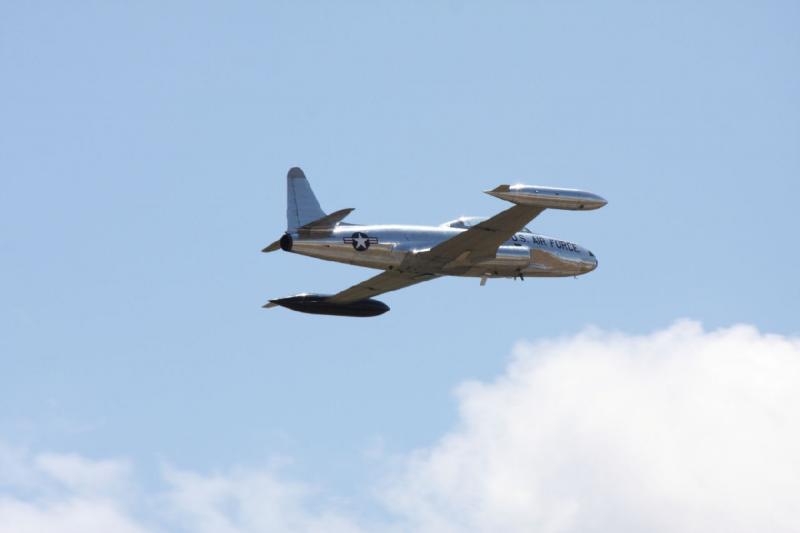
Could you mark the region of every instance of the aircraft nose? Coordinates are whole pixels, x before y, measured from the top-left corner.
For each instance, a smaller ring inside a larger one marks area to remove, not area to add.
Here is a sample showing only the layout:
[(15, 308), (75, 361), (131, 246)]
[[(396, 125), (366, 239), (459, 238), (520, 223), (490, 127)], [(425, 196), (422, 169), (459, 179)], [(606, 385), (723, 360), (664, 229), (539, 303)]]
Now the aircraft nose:
[(584, 257), (581, 263), (582, 269), (584, 273), (590, 272), (597, 268), (598, 262), (596, 256), (591, 252), (587, 250), (587, 257)]

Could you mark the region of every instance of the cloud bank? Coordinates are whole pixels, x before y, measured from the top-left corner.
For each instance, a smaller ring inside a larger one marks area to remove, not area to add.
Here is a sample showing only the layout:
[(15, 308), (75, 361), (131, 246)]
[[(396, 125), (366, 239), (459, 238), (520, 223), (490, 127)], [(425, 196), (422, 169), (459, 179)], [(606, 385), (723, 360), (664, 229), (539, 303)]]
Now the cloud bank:
[(91, 460), (80, 456), (37, 453), (0, 446), (0, 533), (51, 531), (109, 532), (181, 531), (245, 533), (259, 531), (422, 531), (445, 532), (474, 531), (566, 532), (607, 531), (703, 532), (800, 531), (800, 339), (761, 333), (747, 325), (706, 332), (695, 322), (685, 321), (644, 337), (590, 330), (573, 337), (517, 345), (505, 374), (491, 383), (469, 382), (458, 387), (459, 423), (431, 446), (398, 458), (385, 458), (391, 472), (374, 481), (376, 500), (389, 517), (380, 523), (366, 523), (359, 513), (335, 503), (335, 495), (320, 494), (304, 483), (284, 480), (269, 469), (239, 468), (212, 475), (164, 467), (162, 491), (146, 496), (132, 479), (131, 465), (123, 460)]

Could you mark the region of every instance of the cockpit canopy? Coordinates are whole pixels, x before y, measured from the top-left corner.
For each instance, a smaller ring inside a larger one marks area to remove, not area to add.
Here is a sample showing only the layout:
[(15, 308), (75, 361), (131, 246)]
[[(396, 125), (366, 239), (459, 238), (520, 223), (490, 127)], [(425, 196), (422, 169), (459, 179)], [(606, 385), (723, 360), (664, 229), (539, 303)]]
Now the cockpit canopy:
[[(465, 216), (445, 223), (440, 226), (461, 229), (468, 229), (488, 219), (488, 217), (469, 216)], [(527, 233), (533, 233), (525, 226), (520, 232)]]

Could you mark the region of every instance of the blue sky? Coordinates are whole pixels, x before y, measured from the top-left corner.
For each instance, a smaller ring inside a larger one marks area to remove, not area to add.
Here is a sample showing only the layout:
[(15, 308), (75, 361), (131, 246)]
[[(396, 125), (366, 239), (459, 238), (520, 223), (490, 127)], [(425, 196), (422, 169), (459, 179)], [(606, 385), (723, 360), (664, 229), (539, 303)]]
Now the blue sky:
[[(711, 329), (744, 322), (769, 333), (797, 336), (800, 306), (797, 198), (800, 194), (800, 43), (797, 2), (411, 2), (108, 3), (4, 2), (0, 7), (0, 298), (0, 439), (11, 446), (94, 457), (130, 457), (145, 486), (157, 487), (163, 461), (201, 473), (288, 458), (282, 472), (358, 502), (382, 464), (373, 454), (402, 454), (429, 445), (460, 421), (453, 389), (466, 380), (490, 381), (505, 369), (515, 343), (574, 335), (590, 325), (638, 336), (691, 317)], [(546, 212), (533, 223), (534, 231), (578, 242), (598, 254), (599, 270), (577, 279), (511, 281), (440, 279), (383, 297), (393, 311), (371, 320), (318, 317), (260, 308), (269, 298), (300, 292), (334, 292), (373, 275), (370, 271), (282, 253), (258, 253), (285, 229), (285, 173), (292, 166), (302, 166), (325, 210), (354, 207), (353, 222), (437, 224), (461, 215), (490, 215), (507, 205), (480, 192), (502, 183), (520, 182), (588, 189), (609, 199), (607, 208), (588, 213)]]

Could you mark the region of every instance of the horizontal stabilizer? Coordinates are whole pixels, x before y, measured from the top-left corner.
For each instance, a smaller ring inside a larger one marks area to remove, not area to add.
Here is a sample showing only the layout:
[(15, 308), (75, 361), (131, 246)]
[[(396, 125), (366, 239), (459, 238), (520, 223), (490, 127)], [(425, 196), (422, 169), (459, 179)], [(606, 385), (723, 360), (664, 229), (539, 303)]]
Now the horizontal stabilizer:
[(267, 253), (275, 251), (279, 249), (280, 247), (280, 240), (277, 240), (261, 250), (263, 253)]
[(286, 251), (291, 251), (293, 243), (293, 239), (289, 233), (285, 233), (280, 239), (272, 243), (266, 247), (262, 249), (262, 252), (267, 253), (275, 251), (280, 248)]
[(297, 229), (304, 230), (328, 230), (332, 229), (342, 220), (354, 210), (354, 208), (345, 208), (308, 223)]

